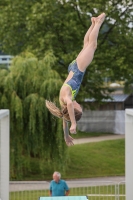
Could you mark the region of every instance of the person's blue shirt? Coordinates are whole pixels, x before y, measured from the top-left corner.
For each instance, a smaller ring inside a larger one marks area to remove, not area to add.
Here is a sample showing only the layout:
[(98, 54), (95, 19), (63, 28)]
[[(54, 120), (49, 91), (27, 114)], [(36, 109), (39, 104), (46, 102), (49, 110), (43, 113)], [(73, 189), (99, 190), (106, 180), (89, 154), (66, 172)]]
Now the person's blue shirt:
[(59, 182), (55, 182), (53, 179), (50, 183), (50, 191), (52, 191), (52, 196), (65, 196), (65, 191), (68, 191), (69, 189), (67, 183), (63, 180), (60, 179)]

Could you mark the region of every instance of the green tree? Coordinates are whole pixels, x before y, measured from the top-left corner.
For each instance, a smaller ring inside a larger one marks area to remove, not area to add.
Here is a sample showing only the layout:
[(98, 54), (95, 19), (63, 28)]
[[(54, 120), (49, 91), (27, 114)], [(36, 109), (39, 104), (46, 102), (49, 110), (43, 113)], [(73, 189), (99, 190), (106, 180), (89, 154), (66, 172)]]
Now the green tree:
[(132, 66), (133, 59), (132, 57), (133, 51), (132, 47), (133, 37), (132, 27), (130, 25), (133, 19), (132, 10), (132, 2), (129, 0), (112, 0), (108, 1), (102, 0), (97, 1), (75, 0), (71, 0), (67, 1), (63, 0), (35, 0), (27, 1), (23, 0), (19, 1), (17, 0), (11, 1), (7, 0), (3, 0), (1, 4), (0, 23), (1, 28), (0, 33), (1, 48), (6, 52), (10, 54), (15, 55), (27, 50), (34, 53), (38, 58), (43, 58), (45, 52), (52, 49), (55, 57), (57, 58), (56, 63), (53, 68), (60, 72), (61, 77), (64, 79), (66, 75), (68, 64), (74, 59), (81, 49), (84, 35), (90, 25), (90, 17), (95, 16), (104, 11), (107, 15), (106, 20), (100, 32), (98, 42), (98, 48), (95, 54), (94, 60), (88, 69), (81, 88), (82, 94), (77, 96), (80, 100), (86, 97), (94, 97), (100, 100), (104, 96), (102, 95), (106, 88), (102, 88), (104, 77), (110, 77), (112, 81), (117, 80), (132, 80), (132, 75), (133, 71)]
[[(61, 79), (59, 75), (56, 71), (52, 70), (52, 66), (54, 65), (56, 60), (52, 52), (47, 52), (42, 60), (38, 60), (35, 56), (30, 53), (23, 53), (19, 56), (15, 57), (9, 71), (5, 69), (0, 69), (0, 109), (6, 108), (10, 109), (11, 132), (10, 135), (11, 169), (11, 178), (15, 178), (19, 179), (23, 178), (27, 170), (31, 172), (29, 160), (24, 157), (39, 158), (46, 163), (50, 165), (52, 170), (56, 167), (64, 169), (65, 164), (67, 156), (66, 155), (66, 146), (64, 140), (62, 128), (62, 120), (55, 120), (51, 114), (48, 111), (45, 105), (45, 99), (51, 98), (52, 101), (57, 101), (59, 90), (62, 83)], [(39, 166), (44, 172), (45, 163), (44, 166)]]

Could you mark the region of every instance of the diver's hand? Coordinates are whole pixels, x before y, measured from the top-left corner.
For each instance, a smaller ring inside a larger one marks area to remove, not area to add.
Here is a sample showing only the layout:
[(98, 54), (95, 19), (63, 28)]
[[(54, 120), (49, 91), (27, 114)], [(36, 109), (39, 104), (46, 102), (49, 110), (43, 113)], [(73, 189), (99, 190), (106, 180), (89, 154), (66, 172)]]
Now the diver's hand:
[(67, 146), (71, 146), (74, 145), (73, 140), (73, 139), (69, 134), (68, 136), (64, 136), (65, 141), (67, 145)]
[(71, 123), (70, 132), (72, 134), (76, 134), (76, 123), (72, 124)]

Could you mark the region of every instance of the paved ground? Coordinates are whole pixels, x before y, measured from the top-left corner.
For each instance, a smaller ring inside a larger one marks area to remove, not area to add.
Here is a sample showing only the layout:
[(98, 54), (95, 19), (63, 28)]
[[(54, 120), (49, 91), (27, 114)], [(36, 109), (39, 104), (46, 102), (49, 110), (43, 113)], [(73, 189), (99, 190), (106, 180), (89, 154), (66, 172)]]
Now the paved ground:
[[(112, 185), (121, 184), (125, 182), (125, 177), (123, 176), (118, 176), (116, 177), (106, 177), (90, 178), (84, 179), (66, 180), (66, 181), (70, 188), (82, 187), (93, 186), (108, 185)], [(14, 181), (10, 182), (10, 191), (17, 191), (34, 190), (40, 190), (49, 189), (49, 181)]]
[[(114, 177), (105, 177), (91, 178), (83, 179), (67, 180), (67, 182), (70, 188), (79, 187), (83, 186), (84, 187), (89, 185), (90, 186), (97, 185), (101, 185), (112, 184), (121, 183), (125, 181), (125, 176), (118, 176)], [(41, 190), (48, 189), (49, 187), (49, 182), (47, 181), (11, 181), (10, 184), (10, 191), (16, 191), (33, 190)], [(76, 139), (74, 140), (74, 144), (79, 144), (92, 142), (96, 142), (108, 140), (114, 140), (118, 139), (125, 138), (125, 135), (121, 135), (113, 134), (115, 135), (103, 136), (88, 138)]]
[(102, 136), (96, 137), (86, 138), (78, 139), (74, 139), (74, 144), (81, 144), (85, 143), (96, 142), (108, 140), (114, 140), (118, 139), (125, 138), (125, 135), (123, 134), (113, 134), (115, 135)]

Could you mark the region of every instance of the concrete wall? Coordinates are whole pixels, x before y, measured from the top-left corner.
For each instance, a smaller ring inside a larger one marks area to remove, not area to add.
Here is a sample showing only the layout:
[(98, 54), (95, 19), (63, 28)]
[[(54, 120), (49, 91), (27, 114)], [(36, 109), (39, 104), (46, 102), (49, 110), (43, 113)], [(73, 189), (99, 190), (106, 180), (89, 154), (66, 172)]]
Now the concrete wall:
[(81, 119), (78, 123), (78, 128), (80, 131), (91, 132), (105, 132), (119, 134), (125, 134), (125, 112), (124, 110), (120, 110), (116, 111), (115, 110), (103, 111), (91, 111), (85, 110)]

